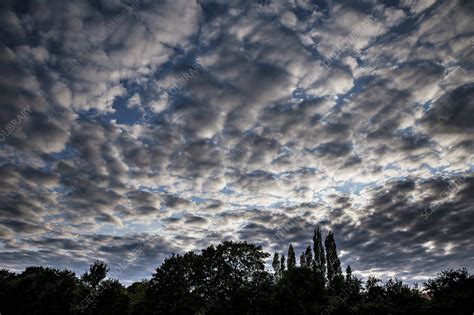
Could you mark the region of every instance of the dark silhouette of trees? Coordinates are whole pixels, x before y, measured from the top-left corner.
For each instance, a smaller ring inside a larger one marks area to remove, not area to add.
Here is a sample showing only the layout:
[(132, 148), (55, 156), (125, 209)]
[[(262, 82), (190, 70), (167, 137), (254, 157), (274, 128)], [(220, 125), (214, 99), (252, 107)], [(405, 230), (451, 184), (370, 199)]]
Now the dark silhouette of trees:
[(78, 280), (72, 272), (64, 270), (64, 271), (51, 268), (39, 267), (28, 267), (21, 274), (17, 275), (4, 271), (2, 273), (2, 294), (4, 291), (5, 300), (2, 296), (1, 305), (2, 309), (0, 311), (3, 314), (68, 314), (71, 310), (71, 305), (75, 298), (75, 290), (77, 286)]
[(148, 280), (143, 280), (140, 282), (136, 282), (131, 285), (127, 288), (127, 292), (129, 297), (129, 307), (128, 307), (130, 315), (140, 315), (146, 313), (146, 293), (148, 286)]
[(352, 278), (352, 270), (349, 264), (346, 268), (346, 282), (350, 282)]
[(106, 276), (109, 269), (105, 263), (100, 261), (95, 261), (90, 267), (88, 272), (84, 273), (81, 277), (81, 281), (85, 284), (92, 288), (96, 288), (99, 284)]
[(332, 231), (329, 231), (327, 237), (326, 235), (325, 243), (327, 262), (327, 277), (329, 282), (332, 283), (334, 282), (334, 278), (339, 278), (342, 274), (340, 263), (340, 261), (338, 257), (336, 245)]
[(398, 279), (390, 279), (384, 282), (370, 275), (364, 283), (353, 274), (350, 266), (346, 267), (345, 278), (342, 274), (333, 233), (329, 232), (323, 246), (321, 232), (318, 227), (313, 234), (313, 249), (308, 245), (300, 255), (300, 266), (297, 266), (293, 246), (289, 245), (287, 261), (284, 254), (275, 253), (272, 262), (274, 274), (265, 270), (265, 264), (270, 255), (257, 246), (243, 242), (226, 241), (216, 246), (210, 246), (198, 252), (171, 255), (157, 268), (150, 279), (134, 283), (126, 289), (118, 280), (107, 278), (108, 266), (103, 262), (95, 261), (86, 272), (78, 278), (71, 271), (42, 267), (29, 267), (19, 274), (0, 269), (0, 314), (210, 314), (354, 314), (373, 315), (418, 314), (422, 315), (435, 314), (472, 314), (474, 310), (474, 277), (465, 269), (441, 271), (434, 279), (428, 280), (421, 289), (416, 285), (410, 287)]
[(467, 269), (461, 269), (459, 270), (446, 270), (439, 273), (435, 279), (429, 279), (425, 285), (425, 290), (431, 299), (431, 310), (432, 314), (472, 314), (474, 307), (474, 277), (468, 273)]
[(308, 245), (304, 253), (305, 257), (305, 265), (300, 266), (302, 267), (311, 268), (313, 263), (313, 259), (311, 246), (309, 245)]
[(149, 300), (156, 301), (151, 303), (151, 308), (160, 313), (194, 314), (202, 309), (212, 310), (219, 313), (223, 313), (235, 311), (250, 303), (257, 309), (259, 301), (254, 300), (262, 292), (258, 292), (258, 287), (271, 284), (271, 276), (264, 271), (265, 260), (269, 255), (263, 252), (261, 248), (245, 242), (225, 242), (216, 247), (211, 246), (203, 250), (200, 255), (190, 252), (182, 255), (174, 255), (164, 261), (161, 267), (157, 268), (150, 281)]
[(310, 269), (306, 268), (295, 268), (293, 269), (289, 269), (281, 279), (274, 284), (274, 292), (275, 296), (269, 307), (271, 311), (270, 314), (311, 314), (315, 305), (314, 302), (317, 302), (317, 297), (321, 297), (323, 292), (318, 290), (317, 282), (315, 282)]
[(296, 259), (294, 250), (292, 244), (289, 245), (288, 253), (287, 268), (288, 270), (292, 270), (296, 268)]
[(285, 256), (286, 255), (282, 254), (280, 260), (280, 277), (282, 277), (284, 273), (286, 268), (286, 263), (285, 265), (286, 259), (285, 261)]
[[(205, 271), (201, 269), (203, 258), (193, 252), (189, 252), (182, 255), (173, 255), (165, 259), (163, 263), (156, 271), (149, 282), (147, 294), (147, 299), (150, 303), (149, 308), (155, 310), (159, 313), (176, 313), (180, 314), (196, 312), (198, 307), (203, 306), (204, 301), (200, 303), (200, 295), (206, 293), (194, 290), (199, 286), (199, 280), (204, 278)], [(206, 279), (210, 284), (213, 279)]]
[(306, 259), (305, 252), (303, 251), (300, 256), (300, 266), (302, 267), (306, 267)]
[(275, 252), (274, 255), (273, 262), (272, 260), (272, 265), (274, 272), (275, 277), (278, 278), (280, 275), (280, 266), (281, 268), (279, 254)]
[(116, 279), (106, 279), (109, 269), (105, 263), (100, 261), (95, 261), (90, 267), (88, 271), (83, 274), (80, 278), (79, 284), (77, 288), (77, 298), (75, 302), (72, 306), (73, 313), (88, 314), (128, 314), (129, 300), (129, 296), (125, 287)]
[(323, 279), (325, 278), (326, 262), (325, 253), (322, 241), (322, 238), (319, 226), (314, 232), (313, 239), (314, 261), (313, 265), (313, 269), (320, 278)]

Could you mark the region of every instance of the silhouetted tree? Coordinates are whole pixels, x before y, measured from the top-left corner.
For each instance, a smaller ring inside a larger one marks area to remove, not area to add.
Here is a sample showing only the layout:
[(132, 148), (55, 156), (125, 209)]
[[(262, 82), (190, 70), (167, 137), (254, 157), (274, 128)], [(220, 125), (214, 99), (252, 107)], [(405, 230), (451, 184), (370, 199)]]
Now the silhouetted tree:
[(157, 268), (150, 281), (146, 295), (149, 302), (148, 308), (157, 313), (188, 314), (197, 312), (199, 308), (204, 306), (204, 301), (201, 301), (200, 293), (193, 289), (200, 285), (199, 276), (201, 273), (201, 258), (193, 252), (189, 252), (182, 255), (173, 255), (165, 259), (161, 266)]
[(304, 267), (309, 268), (311, 268), (313, 263), (313, 259), (311, 246), (309, 245), (308, 245), (305, 251), (305, 263), (306, 263)]
[(288, 252), (287, 269), (290, 270), (295, 268), (296, 266), (296, 259), (294, 250), (292, 244), (290, 244), (289, 247)]
[(327, 261), (327, 275), (329, 282), (333, 281), (334, 277), (342, 275), (341, 267), (340, 265), (340, 261), (338, 257), (336, 245), (332, 231), (329, 231), (327, 236), (325, 240), (325, 244)]
[(134, 283), (127, 288), (127, 290), (129, 297), (129, 310), (128, 314), (133, 315), (141, 315), (147, 313), (146, 304), (146, 292), (148, 284), (148, 280), (142, 280), (142, 281)]
[(1, 269), (0, 272), (0, 312), (7, 314), (13, 314), (16, 308), (15, 303), (17, 296), (16, 288), (15, 283), (18, 275), (5, 269)]
[(306, 266), (306, 262), (305, 258), (306, 260), (305, 252), (303, 251), (300, 256), (300, 267), (304, 267)]
[[(312, 256), (312, 250), (309, 245), (300, 257), (301, 268), (296, 267), (293, 246), (288, 248), (288, 262), (276, 252), (273, 258), (274, 276), (264, 269), (265, 261), (270, 255), (262, 251), (261, 247), (243, 242), (226, 242), (203, 249), (200, 253), (190, 252), (170, 256), (158, 267), (150, 280), (137, 282), (126, 288), (117, 280), (106, 278), (108, 269), (106, 263), (95, 261), (79, 279), (71, 271), (40, 267), (29, 267), (19, 274), (0, 269), (0, 314), (71, 314), (76, 315), (139, 314), (143, 315), (162, 314), (321, 314), (394, 315), (398, 314), (431, 315), (451, 314), (470, 315), (474, 312), (474, 277), (465, 269), (444, 271), (424, 284), (425, 294), (416, 287), (411, 287), (396, 278), (384, 282), (370, 275), (363, 287), (361, 280), (352, 275), (351, 267), (347, 265), (345, 279), (341, 272), (333, 233), (329, 232), (325, 242), (326, 256), (329, 281), (325, 281)], [(319, 234), (316, 229), (313, 241), (323, 249)], [(318, 257), (319, 267), (322, 261)]]
[(474, 314), (474, 276), (469, 274), (469, 272), (465, 269), (454, 270), (450, 269), (438, 273), (435, 279), (428, 280), (424, 285), (424, 290), (427, 292), (431, 299), (431, 312), (434, 314)]
[(81, 277), (81, 281), (85, 284), (92, 288), (96, 288), (101, 281), (106, 277), (107, 273), (109, 270), (107, 266), (104, 262), (99, 261), (95, 261), (90, 267), (88, 272), (84, 273)]
[(109, 268), (107, 266), (104, 262), (95, 261), (90, 267), (88, 272), (84, 273), (81, 277), (81, 286), (79, 286), (77, 291), (78, 299), (74, 306), (74, 312), (82, 314), (129, 314), (129, 296), (127, 291), (123, 285), (116, 279), (106, 279)]
[(350, 265), (348, 265), (346, 269), (346, 282), (350, 282), (352, 278), (352, 271)]
[(280, 261), (279, 254), (275, 252), (272, 263), (272, 266), (276, 277), (279, 277), (280, 275)]
[(363, 302), (359, 307), (362, 314), (382, 314), (387, 312), (387, 308), (384, 302), (384, 294), (385, 294), (383, 286), (381, 284), (381, 280), (373, 276), (369, 276), (366, 282), (364, 295)]
[(162, 266), (158, 268), (150, 281), (150, 289), (148, 293), (148, 298), (153, 297), (156, 302), (152, 307), (154, 312), (170, 314), (169, 313), (189, 314), (203, 311), (208, 312), (224, 313), (233, 312), (237, 313), (244, 312), (250, 308), (257, 308), (261, 303), (254, 298), (259, 295), (255, 285), (267, 286), (271, 285), (271, 277), (264, 272), (264, 259), (270, 256), (259, 247), (245, 242), (233, 242), (227, 241), (215, 247), (211, 246), (203, 250), (200, 255), (189, 252), (182, 256), (176, 255), (166, 259)]
[(389, 279), (384, 285), (384, 297), (383, 304), (387, 306), (387, 312), (390, 314), (396, 313), (409, 314), (418, 314), (423, 313), (425, 308), (426, 300), (421, 297), (420, 293), (417, 288), (411, 288), (407, 285), (402, 283), (402, 281), (398, 279)]
[[(127, 290), (124, 287), (118, 280), (114, 279), (108, 279), (103, 281), (101, 285), (101, 289), (97, 291), (97, 297), (95, 303), (87, 309), (92, 314), (96, 314), (125, 315), (129, 313), (129, 298)], [(85, 313), (89, 314), (89, 312)]]
[(281, 254), (280, 263), (280, 276), (282, 277), (284, 273), (286, 268), (285, 259), (285, 255), (283, 254)]
[(12, 292), (8, 293), (9, 299), (1, 301), (0, 310), (1, 314), (71, 314), (73, 306), (75, 291), (78, 281), (73, 272), (65, 270), (41, 267), (27, 267), (22, 273), (14, 277), (7, 275), (11, 281), (9, 285)]
[(319, 304), (323, 294), (319, 289), (317, 282), (313, 281), (312, 270), (307, 268), (294, 268), (288, 270), (285, 275), (274, 287), (275, 294), (275, 298), (272, 312), (268, 312), (267, 314), (314, 314), (314, 308)]
[(314, 260), (313, 269), (323, 280), (325, 276), (326, 262), (326, 261), (322, 239), (322, 238), (319, 226), (314, 232), (313, 239)]

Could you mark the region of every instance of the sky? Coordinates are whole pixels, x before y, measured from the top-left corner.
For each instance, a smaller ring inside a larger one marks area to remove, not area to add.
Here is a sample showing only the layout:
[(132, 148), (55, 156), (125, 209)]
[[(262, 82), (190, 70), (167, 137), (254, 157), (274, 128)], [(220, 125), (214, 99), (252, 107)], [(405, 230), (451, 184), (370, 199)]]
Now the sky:
[(349, 263), (356, 276), (398, 277), (410, 281), (423, 281), (445, 268), (474, 268), (474, 19), (474, 1), (464, 0), (355, 0), (351, 1), (283, 0), (176, 0), (162, 1), (140, 0), (65, 1), (57, 0), (5, 0), (0, 9), (0, 267), (18, 271), (34, 264), (69, 269), (81, 275), (95, 259), (106, 261), (111, 268), (111, 276), (127, 283), (149, 277), (169, 254), (200, 249), (225, 240), (246, 241), (261, 245), (266, 252), (285, 252), (291, 242), (298, 255), (310, 243), (315, 226), (334, 232), (343, 269)]

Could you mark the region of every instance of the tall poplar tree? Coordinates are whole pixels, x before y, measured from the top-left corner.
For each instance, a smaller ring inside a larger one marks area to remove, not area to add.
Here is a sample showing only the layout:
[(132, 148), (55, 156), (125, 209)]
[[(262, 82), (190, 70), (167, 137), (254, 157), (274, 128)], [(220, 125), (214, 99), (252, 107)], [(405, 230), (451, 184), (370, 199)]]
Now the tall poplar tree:
[(335, 276), (341, 276), (342, 274), (340, 263), (340, 261), (338, 257), (336, 245), (332, 231), (329, 231), (329, 232), (325, 240), (325, 244), (327, 261), (327, 276), (329, 281), (332, 281)]
[(275, 252), (273, 259), (272, 266), (274, 270), (276, 278), (277, 277), (280, 275), (280, 261), (279, 254)]
[(313, 247), (314, 253), (313, 270), (319, 274), (323, 279), (325, 275), (326, 265), (325, 251), (323, 246), (321, 233), (319, 227), (315, 229), (313, 237)]
[(292, 270), (295, 269), (296, 265), (296, 259), (294, 250), (292, 244), (289, 245), (288, 253), (287, 268), (288, 270)]
[(303, 251), (300, 256), (300, 267), (304, 268), (305, 266), (306, 268), (306, 256), (304, 251)]
[(286, 267), (285, 262), (285, 255), (283, 254), (281, 255), (280, 264), (280, 277), (282, 277)]
[(311, 268), (313, 261), (313, 259), (311, 245), (308, 245), (304, 253), (305, 257), (305, 263), (306, 263), (304, 267), (309, 268)]

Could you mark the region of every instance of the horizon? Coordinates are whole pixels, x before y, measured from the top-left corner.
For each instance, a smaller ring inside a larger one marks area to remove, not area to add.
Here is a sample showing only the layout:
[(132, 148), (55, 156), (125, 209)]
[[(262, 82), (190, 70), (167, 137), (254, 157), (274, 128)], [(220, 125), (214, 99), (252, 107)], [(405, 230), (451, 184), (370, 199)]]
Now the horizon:
[(237, 0), (228, 2), (217, 0), (126, 0), (77, 1), (9, 0), (0, 5), (1, 23), (0, 192), (0, 267), (20, 272), (30, 265), (69, 269), (80, 275), (96, 260), (104, 261), (112, 269), (126, 259), (135, 259), (113, 277), (128, 285), (151, 275), (171, 253), (182, 253), (230, 240), (259, 244), (266, 253), (285, 253), (291, 243), (298, 257), (310, 242), (315, 227), (334, 232), (342, 268), (350, 265), (356, 277), (398, 278), (410, 284), (425, 281), (445, 269), (474, 268), (474, 3), (462, 0), (341, 1), (337, 0)]
[[(400, 278), (394, 273), (390, 275), (379, 278), (377, 277), (377, 273), (362, 274), (356, 270), (352, 270), (352, 275), (358, 279), (365, 283), (369, 277), (376, 277), (384, 282), (385, 282), (391, 279), (403, 280), (403, 283), (413, 288), (416, 287), (420, 288), (430, 279), (432, 279), (444, 270), (441, 270), (432, 275), (428, 275), (424, 278), (416, 279), (410, 279), (405, 277), (404, 279)], [(161, 267), (161, 262), (154, 268), (152, 273), (147, 277), (139, 279), (121, 279), (116, 276), (120, 276), (122, 270), (121, 266), (126, 265), (133, 264), (133, 260), (139, 255), (133, 255), (131, 259), (124, 259), (115, 265), (109, 266), (109, 270), (106, 279), (117, 279), (124, 285), (128, 287), (134, 283), (139, 282), (144, 280), (148, 281), (152, 276), (156, 269)], [(65, 266), (59, 265), (51, 266), (43, 265), (41, 266), (26, 266), (29, 267), (40, 267), (51, 268), (61, 270), (68, 270), (74, 272), (75, 276), (78, 277), (89, 271), (90, 265), (85, 270), (73, 270)], [(274, 273), (271, 263), (273, 256), (271, 252), (270, 255), (265, 261), (265, 265), (264, 270), (270, 273)], [(446, 269), (445, 270), (455, 270), (466, 269), (469, 273), (471, 269), (461, 266), (456, 267), (458, 268)], [(18, 269), (16, 270), (12, 269), (12, 271), (20, 275), (25, 269)], [(199, 255), (204, 248), (190, 251)], [(172, 257), (172, 255), (183, 255), (184, 252), (180, 253), (170, 253), (166, 258)], [(209, 244), (209, 246), (216, 246), (223, 243), (216, 243), (214, 244)], [(245, 242), (245, 240), (239, 240), (235, 242)], [(274, 252), (280, 254), (287, 254), (284, 252), (282, 253)], [(346, 266), (342, 265), (344, 271)], [(91, 266), (95, 261), (91, 261)], [(301, 267), (298, 262), (297, 266)], [(337, 235), (336, 237), (336, 244), (337, 242)]]

